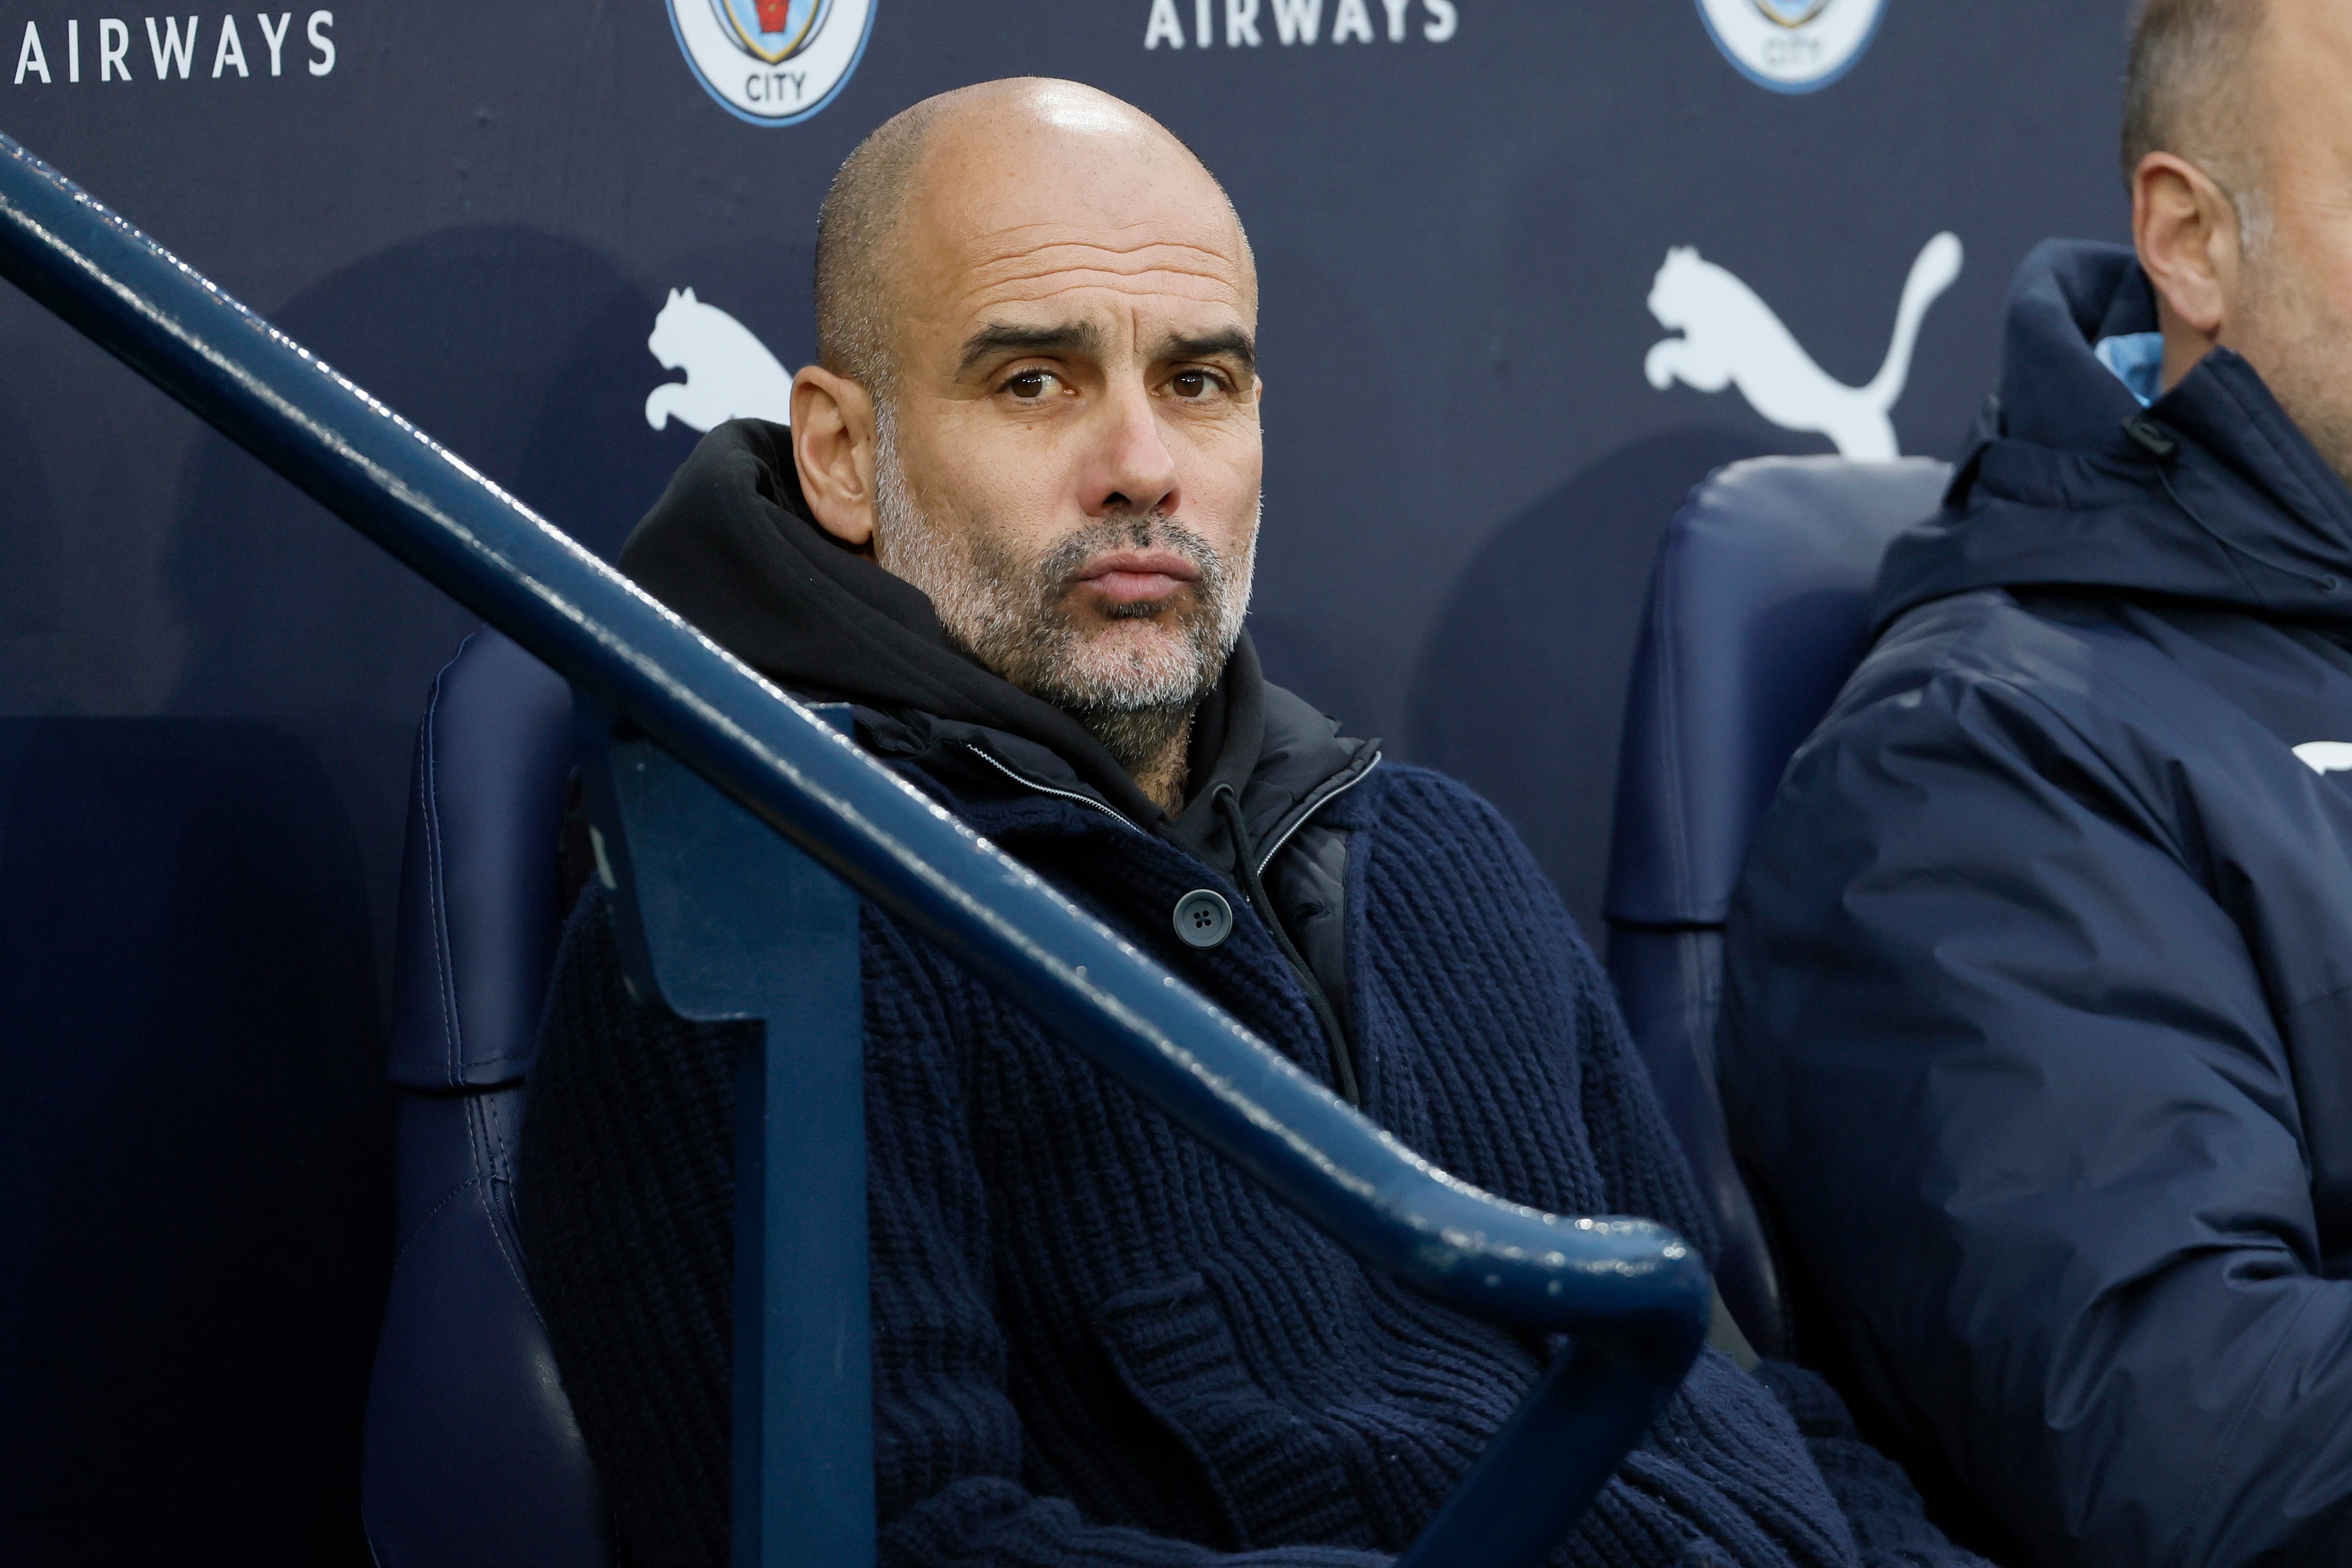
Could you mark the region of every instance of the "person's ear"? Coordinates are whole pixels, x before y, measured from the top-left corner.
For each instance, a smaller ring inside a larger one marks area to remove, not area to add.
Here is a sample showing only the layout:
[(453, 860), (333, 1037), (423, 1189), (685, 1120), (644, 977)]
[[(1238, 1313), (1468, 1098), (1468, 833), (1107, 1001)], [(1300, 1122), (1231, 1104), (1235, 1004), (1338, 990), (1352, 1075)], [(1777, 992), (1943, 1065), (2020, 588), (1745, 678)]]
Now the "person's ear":
[(875, 405), (863, 385), (814, 364), (796, 374), (792, 387), (792, 448), (804, 497), (816, 521), (830, 534), (870, 556), (875, 529), (874, 502), (876, 441)]
[(2199, 166), (2169, 153), (2152, 153), (2143, 159), (2133, 175), (2134, 237), (2139, 258), (2167, 315), (2167, 385), (2173, 382), (2176, 348), (2191, 362), (2215, 344), (2228, 329), (2238, 289), (2242, 248), (2236, 207), (2229, 195)]

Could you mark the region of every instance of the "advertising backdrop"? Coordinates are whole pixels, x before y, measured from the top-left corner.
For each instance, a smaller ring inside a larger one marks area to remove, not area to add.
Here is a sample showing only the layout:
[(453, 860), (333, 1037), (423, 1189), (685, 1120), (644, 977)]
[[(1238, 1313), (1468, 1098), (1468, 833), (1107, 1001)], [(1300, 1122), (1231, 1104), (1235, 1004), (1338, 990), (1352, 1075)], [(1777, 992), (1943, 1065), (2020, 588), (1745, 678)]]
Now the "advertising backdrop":
[[(1231, 188), (1262, 265), (1268, 482), (1255, 628), (1270, 674), (1402, 755), (1465, 777), (1514, 819), (1588, 931), (1596, 924), (1623, 685), (1654, 548), (1684, 493), (1717, 465), (1760, 452), (1947, 453), (1992, 382), (2008, 277), (2042, 236), (2122, 237), (2125, 211), (2114, 151), (2126, 5), (1883, 0), (331, 0), (334, 9), (104, 15), (105, 0), (0, 0), (0, 126), (595, 550), (611, 554), (709, 422), (772, 408), (783, 376), (808, 357), (812, 219), (839, 160), (886, 115), (930, 92), (1003, 74), (1070, 76), (1134, 100), (1186, 139)], [(377, 1083), (410, 741), (427, 684), (470, 619), (20, 296), (0, 290), (0, 1535), (13, 1562), (131, 1563), (165, 1552), (253, 1564), (365, 1561), (356, 1525), (358, 1415), (390, 1253), (388, 1107)]]

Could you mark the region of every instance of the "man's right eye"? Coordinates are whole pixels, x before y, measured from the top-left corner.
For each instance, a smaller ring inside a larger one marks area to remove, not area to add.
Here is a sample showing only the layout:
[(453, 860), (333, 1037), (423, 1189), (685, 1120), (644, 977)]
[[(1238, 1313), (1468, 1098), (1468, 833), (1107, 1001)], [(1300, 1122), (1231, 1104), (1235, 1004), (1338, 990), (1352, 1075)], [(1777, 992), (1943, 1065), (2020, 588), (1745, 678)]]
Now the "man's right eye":
[(1040, 370), (1022, 372), (1009, 379), (1005, 386), (1014, 396), (1026, 400), (1034, 400), (1046, 395), (1055, 378), (1051, 373)]

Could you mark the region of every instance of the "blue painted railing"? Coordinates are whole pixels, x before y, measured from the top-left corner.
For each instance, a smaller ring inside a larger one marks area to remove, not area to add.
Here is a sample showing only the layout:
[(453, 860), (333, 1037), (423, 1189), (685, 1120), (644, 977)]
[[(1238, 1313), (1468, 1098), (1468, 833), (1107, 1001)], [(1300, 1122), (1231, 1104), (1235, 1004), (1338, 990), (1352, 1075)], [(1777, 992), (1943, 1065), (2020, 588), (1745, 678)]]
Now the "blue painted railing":
[(1573, 1335), (1407, 1557), (1406, 1567), (1532, 1568), (1549, 1552), (1649, 1425), (1697, 1354), (1710, 1300), (1705, 1268), (1684, 1241), (1649, 1221), (1556, 1217), (1497, 1200), (1434, 1170), (1011, 858), (995, 850), (519, 502), (6, 138), (0, 136), (0, 273), (647, 735), (858, 891), (940, 942), (1086, 1055), (1292, 1205), (1364, 1260), (1440, 1302), (1520, 1330)]
[[(851, 890), (751, 815), (590, 698), (575, 700), (579, 759), (599, 878), (610, 890), (613, 924), (630, 992), (691, 1021), (758, 1023), (735, 1053), (731, 1559), (732, 1568), (869, 1568), (876, 1555), (862, 983), (858, 907)], [(817, 709), (846, 732), (849, 709)]]

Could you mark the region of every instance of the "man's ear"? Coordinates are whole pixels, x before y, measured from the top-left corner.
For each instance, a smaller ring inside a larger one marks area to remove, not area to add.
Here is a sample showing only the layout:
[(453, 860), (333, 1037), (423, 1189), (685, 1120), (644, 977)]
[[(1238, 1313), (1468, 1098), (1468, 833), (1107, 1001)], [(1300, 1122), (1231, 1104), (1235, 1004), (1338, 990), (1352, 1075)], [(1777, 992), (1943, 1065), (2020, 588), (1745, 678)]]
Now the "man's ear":
[(816, 521), (829, 533), (870, 556), (874, 539), (875, 405), (864, 386), (814, 364), (797, 373), (792, 387), (792, 436), (794, 458), (804, 497)]
[(2166, 342), (2164, 384), (2168, 388), (2227, 332), (2240, 285), (2242, 246), (2237, 205), (2214, 180), (2197, 165), (2169, 153), (2154, 153), (2142, 160), (2133, 177), (2134, 237), (2139, 258), (2158, 297)]

